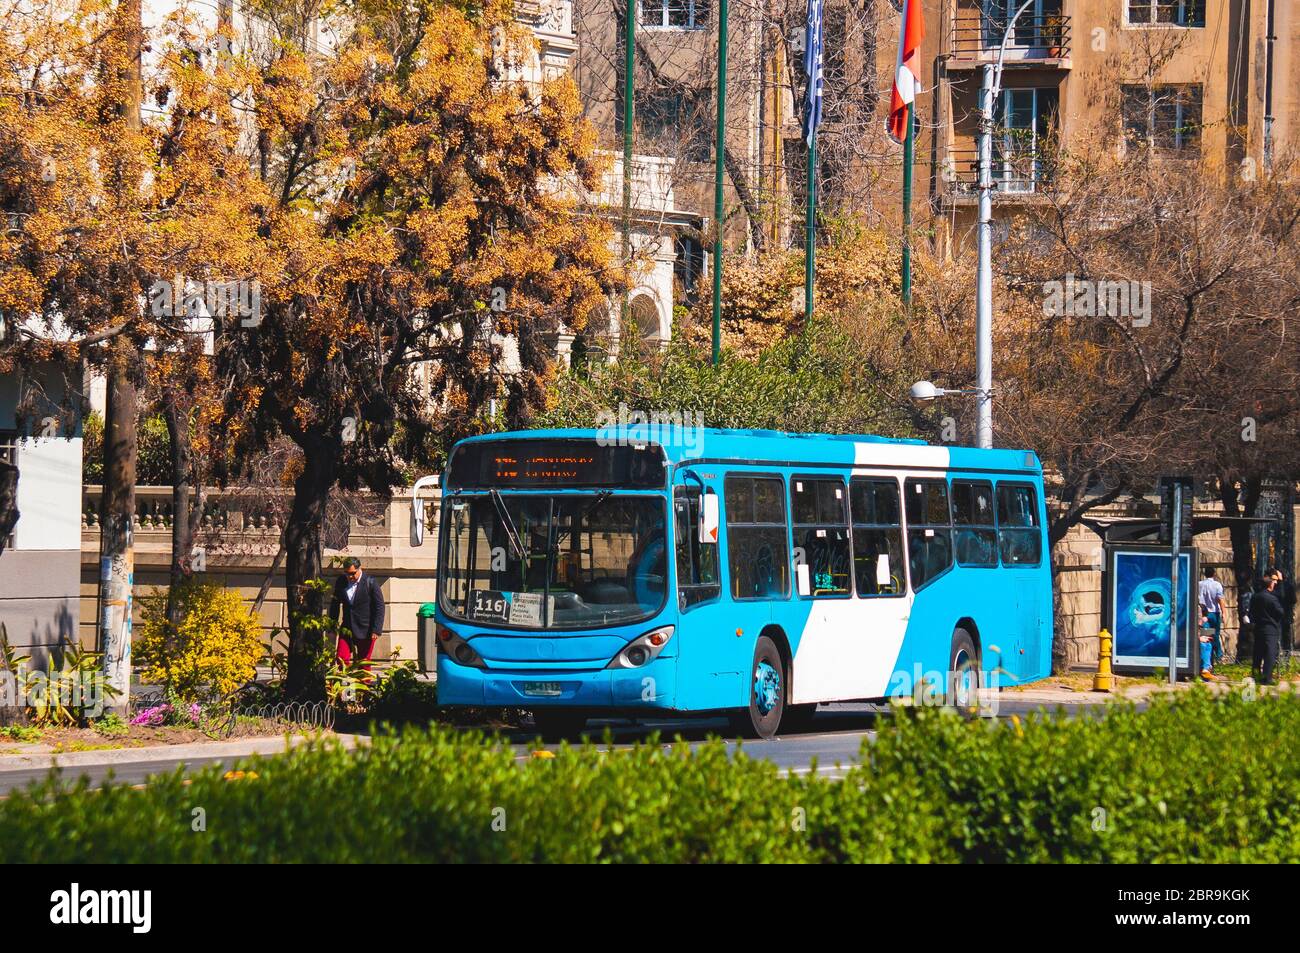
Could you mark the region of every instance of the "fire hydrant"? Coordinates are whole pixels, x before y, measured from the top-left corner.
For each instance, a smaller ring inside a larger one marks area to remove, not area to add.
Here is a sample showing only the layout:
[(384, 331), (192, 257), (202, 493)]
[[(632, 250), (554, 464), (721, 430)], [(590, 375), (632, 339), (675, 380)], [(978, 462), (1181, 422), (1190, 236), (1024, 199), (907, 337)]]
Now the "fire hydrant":
[(1099, 655), (1098, 668), (1094, 678), (1093, 691), (1106, 692), (1111, 692), (1113, 688), (1112, 657), (1112, 636), (1104, 627), (1099, 634)]

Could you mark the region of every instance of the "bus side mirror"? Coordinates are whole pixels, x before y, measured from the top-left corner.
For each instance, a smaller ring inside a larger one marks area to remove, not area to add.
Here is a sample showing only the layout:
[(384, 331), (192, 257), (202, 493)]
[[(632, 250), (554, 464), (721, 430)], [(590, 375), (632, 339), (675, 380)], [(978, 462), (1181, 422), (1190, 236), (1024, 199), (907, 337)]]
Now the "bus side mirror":
[(699, 542), (716, 544), (718, 540), (720, 521), (719, 499), (717, 494), (705, 492), (701, 497), (701, 504), (699, 514)]
[(410, 546), (415, 547), (422, 546), (425, 526), (425, 514), (424, 501), (413, 497), (411, 510), (410, 529)]
[(410, 545), (414, 547), (420, 547), (423, 543), (426, 519), (425, 500), (420, 497), (420, 490), (430, 487), (437, 486), (439, 478), (435, 475), (423, 477), (416, 481), (412, 489), (410, 527), (409, 531)]

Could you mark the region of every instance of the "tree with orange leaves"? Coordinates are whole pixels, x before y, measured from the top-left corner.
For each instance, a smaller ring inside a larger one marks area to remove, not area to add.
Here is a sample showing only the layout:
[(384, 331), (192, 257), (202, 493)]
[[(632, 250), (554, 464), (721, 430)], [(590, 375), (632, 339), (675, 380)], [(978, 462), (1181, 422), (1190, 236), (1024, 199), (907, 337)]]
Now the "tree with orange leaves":
[(473, 428), (484, 404), (500, 397), (508, 419), (521, 424), (541, 401), (555, 332), (606, 303), (617, 279), (611, 264), (607, 224), (579, 213), (573, 196), (598, 184), (594, 134), (584, 122), (572, 79), (528, 75), (534, 41), (499, 0), (481, 6), (434, 0), (350, 0), (325, 9), (311, 0), (253, 4), (266, 29), (265, 47), (248, 55), (254, 72), (246, 97), (256, 126), (252, 161), (274, 201), (260, 213), (270, 257), (262, 271), (261, 324), (216, 355), (220, 375), (257, 391), (246, 403), (245, 446), (252, 450), (287, 435), (302, 452), (284, 539), (291, 628), (287, 690), (293, 696), (323, 695), (323, 675), (311, 665), (322, 648), (323, 594), (309, 584), (322, 572), (322, 529), (330, 490), (365, 487), (382, 494), (402, 481), (402, 461), (419, 458), (431, 435), (456, 436)]
[(137, 0), (25, 0), (0, 2), (0, 207), (6, 219), (0, 242), (0, 318), (4, 323), (0, 370), (58, 361), (77, 370), (83, 362), (103, 368), (108, 379), (102, 555), (110, 567), (103, 598), (113, 610), (103, 632), (110, 681), (124, 700), (130, 665), (131, 524), (134, 506), (136, 404), (150, 352), (181, 344), (195, 331), (187, 308), (159, 307), (158, 288), (177, 284), (254, 279), (261, 221), (250, 209), (265, 206), (262, 183), (238, 148), (243, 129), (234, 94), (248, 85), (236, 58), (219, 54), (223, 46), (182, 7), (146, 35)]

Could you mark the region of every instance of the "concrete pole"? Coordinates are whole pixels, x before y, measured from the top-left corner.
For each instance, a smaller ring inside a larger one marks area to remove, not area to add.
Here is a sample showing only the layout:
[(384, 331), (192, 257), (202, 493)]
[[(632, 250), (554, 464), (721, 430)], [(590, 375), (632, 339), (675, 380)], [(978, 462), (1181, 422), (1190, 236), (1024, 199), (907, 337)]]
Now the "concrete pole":
[(1016, 21), (1035, 0), (1025, 0), (1005, 26), (995, 63), (984, 63), (980, 99), (979, 173), (978, 185), (979, 197), (977, 299), (977, 340), (976, 349), (977, 371), (977, 447), (989, 448), (993, 447), (992, 402), (992, 365), (993, 349), (992, 326), (992, 270), (991, 266), (992, 202), (991, 140), (994, 124), (995, 101), (1000, 91), (1000, 80), (1007, 45)]
[(994, 64), (988, 63), (983, 66), (982, 84), (980, 92), (980, 130), (978, 154), (978, 187), (979, 201), (978, 236), (976, 377), (977, 401), (977, 446), (981, 448), (993, 447), (992, 428), (992, 272), (991, 266), (992, 206), (991, 143), (995, 89)]

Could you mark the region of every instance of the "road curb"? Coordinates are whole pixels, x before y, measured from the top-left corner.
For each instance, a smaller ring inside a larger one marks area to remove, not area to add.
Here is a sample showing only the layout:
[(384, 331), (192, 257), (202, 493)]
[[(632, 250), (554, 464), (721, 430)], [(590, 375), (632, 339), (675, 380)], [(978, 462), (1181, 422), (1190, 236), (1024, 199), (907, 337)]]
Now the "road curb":
[(322, 734), (318, 735), (268, 736), (227, 741), (139, 747), (53, 754), (41, 753), (0, 755), (0, 771), (23, 769), (117, 765), (162, 760), (183, 760), (189, 758), (239, 757), (258, 754), (265, 755), (281, 754), (315, 737), (331, 738), (349, 749), (357, 744), (358, 736)]

